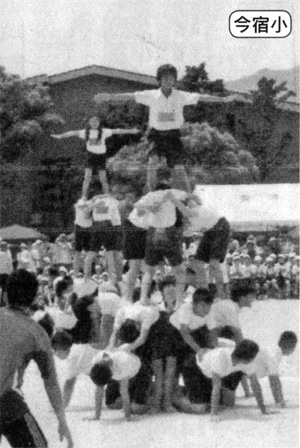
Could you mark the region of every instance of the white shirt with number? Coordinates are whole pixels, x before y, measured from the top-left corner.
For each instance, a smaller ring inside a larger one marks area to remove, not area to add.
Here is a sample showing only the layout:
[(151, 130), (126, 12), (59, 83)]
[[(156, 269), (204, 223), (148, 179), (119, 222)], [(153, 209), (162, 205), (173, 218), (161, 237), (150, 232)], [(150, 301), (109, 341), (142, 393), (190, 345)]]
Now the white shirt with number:
[(134, 97), (137, 103), (139, 103), (149, 107), (149, 127), (161, 131), (178, 129), (184, 124), (183, 107), (189, 105), (194, 105), (198, 103), (200, 95), (196, 93), (190, 93), (173, 89), (170, 95), (167, 97), (163, 94), (161, 89), (155, 90), (148, 90), (134, 93)]
[(89, 200), (89, 205), (92, 210), (92, 216), (94, 222), (101, 222), (105, 221), (110, 220), (114, 226), (121, 226), (121, 219), (118, 207), (119, 201), (108, 195), (100, 195), (94, 197), (90, 202)]
[(83, 130), (79, 131), (79, 138), (84, 139), (86, 139), (86, 133), (89, 132), (89, 138), (87, 142), (86, 143), (86, 147), (88, 152), (100, 155), (101, 154), (105, 154), (106, 152), (106, 146), (105, 142), (107, 138), (113, 135), (113, 131), (114, 130), (110, 129), (103, 128), (101, 137), (98, 141), (98, 137), (99, 133), (98, 130), (90, 129), (89, 131)]

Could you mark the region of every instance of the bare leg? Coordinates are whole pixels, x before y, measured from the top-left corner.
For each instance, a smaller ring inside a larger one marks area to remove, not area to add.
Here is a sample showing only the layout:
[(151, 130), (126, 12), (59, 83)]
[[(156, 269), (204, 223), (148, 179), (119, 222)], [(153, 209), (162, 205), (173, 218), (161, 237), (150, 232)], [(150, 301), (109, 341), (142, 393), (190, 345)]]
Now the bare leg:
[(143, 304), (147, 304), (148, 300), (148, 294), (155, 271), (155, 266), (150, 266), (146, 264), (145, 265), (145, 270), (144, 274), (142, 278), (141, 291), (141, 297), (140, 302)]
[(109, 187), (106, 172), (105, 170), (100, 170), (98, 173), (99, 178), (102, 186), (103, 191), (105, 194), (109, 194)]
[(192, 193), (191, 188), (186, 171), (184, 166), (182, 165), (177, 165), (174, 167), (174, 171), (173, 178), (177, 180), (176, 181), (175, 188), (181, 189), (189, 193)]
[(176, 279), (176, 307), (178, 308), (181, 304), (183, 300), (184, 295), (185, 283), (185, 271), (184, 266), (182, 263), (181, 265), (174, 267), (173, 268), (174, 275)]
[(207, 274), (204, 262), (199, 260), (194, 260), (193, 267), (195, 269), (196, 275), (196, 281), (197, 287), (206, 288), (208, 288), (208, 281)]
[(87, 198), (88, 194), (88, 190), (91, 182), (92, 176), (92, 169), (90, 168), (85, 168), (84, 178), (83, 185), (82, 196), (86, 198)]
[(96, 253), (92, 251), (89, 251), (86, 256), (84, 266), (84, 277), (87, 278), (91, 277), (92, 267), (92, 263), (95, 257)]
[(217, 291), (217, 295), (220, 299), (224, 299), (225, 295), (224, 294), (224, 287), (223, 274), (220, 263), (217, 259), (211, 259), (209, 263), (210, 268), (215, 279)]
[(75, 251), (73, 265), (74, 272), (74, 276), (75, 276), (79, 273), (81, 262), (81, 252), (77, 251)]
[(157, 156), (153, 156), (149, 158), (149, 159), (147, 167), (147, 186), (149, 191), (153, 191), (155, 188), (157, 183), (156, 172), (158, 162), (158, 158)]
[(132, 302), (133, 298), (133, 293), (136, 281), (140, 272), (142, 264), (142, 260), (140, 259), (135, 259), (133, 260), (129, 260), (129, 264), (130, 268), (127, 274), (125, 288), (125, 295), (126, 299), (130, 302)]
[(106, 259), (108, 274), (109, 280), (115, 285), (117, 285), (117, 274), (115, 262), (114, 251), (107, 251), (106, 254)]
[(176, 368), (176, 358), (174, 357), (168, 357), (166, 360), (165, 374), (164, 379), (164, 410), (169, 413), (171, 412), (175, 412), (176, 410), (172, 405), (173, 390)]
[(158, 413), (161, 409), (161, 403), (163, 392), (163, 363), (162, 359), (157, 359), (152, 362), (152, 367), (155, 379), (154, 382), (154, 393), (150, 410), (150, 413)]

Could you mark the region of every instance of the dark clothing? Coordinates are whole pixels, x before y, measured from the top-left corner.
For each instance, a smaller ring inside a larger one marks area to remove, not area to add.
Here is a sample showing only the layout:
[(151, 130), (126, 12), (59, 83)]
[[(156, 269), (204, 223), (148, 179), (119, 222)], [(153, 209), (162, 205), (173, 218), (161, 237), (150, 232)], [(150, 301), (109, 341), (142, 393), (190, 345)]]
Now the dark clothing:
[(18, 419), (3, 427), (1, 427), (0, 434), (0, 438), (2, 434), (8, 441), (11, 446), (17, 448), (47, 448), (48, 444), (46, 439), (41, 429), (32, 414), (28, 410), (28, 412)]
[(145, 257), (146, 242), (147, 230), (134, 226), (129, 220), (125, 220), (122, 231), (122, 245), (123, 255), (125, 260), (138, 259), (144, 259)]
[(229, 223), (225, 218), (221, 218), (214, 227), (210, 229), (205, 232), (195, 255), (195, 259), (207, 263), (211, 260), (216, 259), (222, 264), (225, 258), (230, 240), (230, 227)]
[(159, 319), (151, 326), (147, 340), (148, 349), (150, 353), (151, 360), (160, 359), (164, 359), (168, 357), (177, 357), (178, 352), (182, 338), (178, 330), (171, 324), (169, 320), (170, 316), (166, 311), (161, 311)]
[(87, 150), (86, 168), (102, 170), (105, 170), (106, 168), (106, 161), (107, 157), (106, 154), (95, 154), (88, 151)]
[(163, 262), (166, 257), (172, 267), (179, 266), (183, 262), (182, 251), (182, 229), (177, 227), (173, 226), (165, 229), (156, 229), (152, 227), (149, 228), (147, 234), (146, 245), (145, 260), (148, 266), (155, 266), (161, 262)]
[(78, 226), (80, 225), (75, 225), (74, 235), (75, 237), (74, 245), (75, 251), (81, 252), (83, 250), (87, 252), (89, 251), (91, 247), (91, 243), (92, 229), (90, 228), (85, 228)]
[(154, 155), (158, 156), (159, 158), (166, 157), (167, 165), (173, 169), (175, 165), (184, 165), (186, 157), (183, 144), (181, 138), (181, 134), (179, 129), (174, 130), (160, 131), (152, 128), (148, 136), (148, 140), (154, 143), (154, 146), (147, 155), (150, 157)]
[(96, 252), (100, 250), (102, 246), (108, 251), (121, 251), (121, 241), (120, 234), (121, 230), (119, 226), (113, 226), (110, 220), (105, 220), (107, 221), (95, 222), (92, 231), (91, 246), (91, 250)]

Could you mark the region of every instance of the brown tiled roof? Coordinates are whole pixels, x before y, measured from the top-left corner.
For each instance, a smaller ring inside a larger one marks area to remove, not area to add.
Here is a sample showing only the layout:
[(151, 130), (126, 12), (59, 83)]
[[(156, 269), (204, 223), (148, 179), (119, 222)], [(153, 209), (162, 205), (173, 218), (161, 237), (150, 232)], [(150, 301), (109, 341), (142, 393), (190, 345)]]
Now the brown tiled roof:
[(98, 75), (113, 78), (122, 79), (142, 83), (146, 85), (150, 85), (157, 86), (157, 82), (155, 77), (150, 75), (142, 74), (111, 68), (94, 65), (86, 67), (48, 76), (49, 75), (44, 74), (32, 77), (27, 79), (28, 82), (36, 84), (41, 83), (45, 83), (54, 84), (67, 81), (89, 75)]

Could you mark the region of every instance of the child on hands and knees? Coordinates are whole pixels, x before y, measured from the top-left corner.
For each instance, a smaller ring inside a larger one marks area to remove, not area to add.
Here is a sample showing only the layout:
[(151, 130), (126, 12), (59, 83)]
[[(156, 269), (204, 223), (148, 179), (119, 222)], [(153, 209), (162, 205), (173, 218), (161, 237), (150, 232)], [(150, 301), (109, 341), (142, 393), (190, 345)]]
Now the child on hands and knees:
[(235, 392), (242, 377), (247, 365), (253, 361), (259, 350), (258, 345), (252, 341), (245, 339), (234, 348), (219, 347), (209, 351), (202, 357), (196, 356), (197, 364), (201, 371), (207, 378), (211, 379), (211, 417), (213, 421), (218, 421), (219, 417), (220, 403), (229, 406), (233, 406), (235, 401)]
[[(230, 338), (237, 344), (243, 340), (243, 336), (241, 326), (239, 320), (239, 313), (242, 307), (250, 307), (255, 298), (256, 290), (249, 279), (240, 279), (233, 282), (231, 289), (231, 299), (226, 299), (213, 303), (211, 311), (213, 326), (212, 332), (218, 337), (226, 338), (229, 331), (232, 335)], [(251, 393), (246, 376), (245, 374), (242, 379), (242, 385), (246, 397), (250, 397)]]
[(262, 413), (271, 413), (267, 411), (264, 402), (261, 388), (258, 380), (264, 377), (268, 376), (273, 397), (276, 405), (283, 408), (287, 407), (284, 399), (282, 385), (279, 374), (280, 363), (284, 355), (285, 356), (289, 356), (293, 354), (297, 345), (298, 339), (295, 333), (291, 331), (286, 331), (281, 334), (278, 343), (278, 347), (275, 354), (271, 355), (266, 349), (260, 349), (256, 357), (251, 364), (247, 365), (246, 373), (249, 375), (252, 388), (257, 400)]
[(77, 378), (80, 374), (89, 375), (94, 383), (97, 387), (95, 391), (95, 416), (87, 420), (100, 420), (102, 405), (104, 394), (104, 388), (110, 380), (115, 380), (119, 382), (126, 419), (130, 420), (130, 405), (128, 389), (128, 381), (136, 375), (141, 367), (141, 363), (138, 357), (121, 349), (113, 352), (107, 351), (101, 351), (88, 344), (73, 344), (72, 339), (66, 332), (59, 331), (52, 337), (51, 342), (54, 353), (57, 357), (67, 362), (67, 379), (64, 384), (63, 397), (64, 408), (69, 405)]
[(141, 366), (141, 363), (138, 357), (130, 353), (120, 350), (113, 352), (109, 352), (105, 351), (101, 352), (95, 357), (93, 366), (90, 373), (90, 376), (92, 380), (97, 387), (96, 391), (95, 400), (96, 407), (95, 412), (95, 419), (98, 420), (100, 419), (105, 387), (112, 378), (120, 383), (120, 389), (125, 417), (128, 422), (131, 418), (131, 407), (129, 393), (129, 380), (137, 374)]

